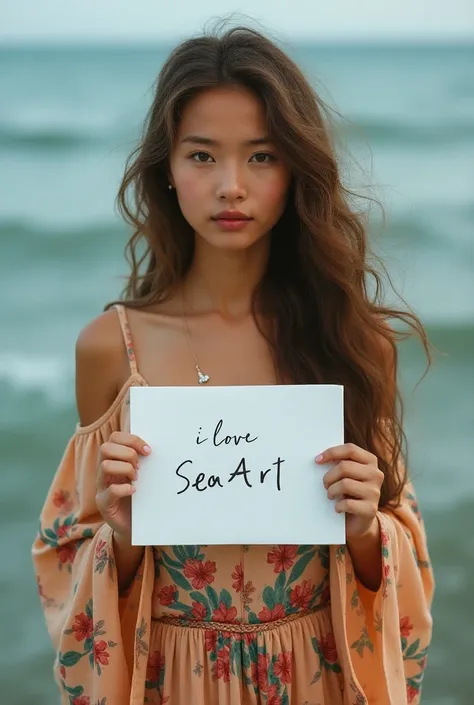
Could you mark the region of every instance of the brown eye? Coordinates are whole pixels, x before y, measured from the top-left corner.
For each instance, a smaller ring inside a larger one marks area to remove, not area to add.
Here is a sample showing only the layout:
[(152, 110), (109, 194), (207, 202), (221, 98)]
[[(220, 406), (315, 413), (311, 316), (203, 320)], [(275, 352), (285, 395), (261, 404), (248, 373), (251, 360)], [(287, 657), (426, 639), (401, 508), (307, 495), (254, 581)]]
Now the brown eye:
[(269, 153), (258, 153), (254, 155), (253, 155), (252, 159), (257, 159), (256, 163), (264, 164), (272, 162), (276, 160), (275, 156)]
[[(207, 157), (211, 158), (209, 154), (205, 152), (196, 152), (189, 156), (193, 159), (193, 160), (198, 162), (199, 163), (208, 163), (206, 159)], [(201, 159), (202, 156), (205, 159)]]

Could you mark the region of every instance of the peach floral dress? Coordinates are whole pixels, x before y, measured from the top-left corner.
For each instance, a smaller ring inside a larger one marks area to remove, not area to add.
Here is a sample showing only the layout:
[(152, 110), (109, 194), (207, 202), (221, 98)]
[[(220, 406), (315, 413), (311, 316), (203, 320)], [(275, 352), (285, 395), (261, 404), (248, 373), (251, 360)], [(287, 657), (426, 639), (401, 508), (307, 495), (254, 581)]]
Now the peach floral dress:
[(54, 672), (64, 705), (363, 705), (418, 705), (432, 629), (430, 607), (434, 590), (423, 525), (411, 485), (406, 486), (400, 508), (378, 513), (382, 538), (383, 582), (377, 594), (367, 591), (357, 580), (346, 546), (217, 546), (205, 545), (146, 547), (141, 567), (125, 596), (118, 593), (111, 529), (102, 521), (95, 504), (95, 480), (99, 447), (114, 430), (129, 429), (128, 391), (132, 385), (146, 385), (137, 368), (124, 307), (118, 310), (131, 367), (130, 377), (107, 412), (92, 425), (76, 428), (54, 478), (41, 515), (40, 528), (32, 550), (41, 601), (56, 654)]

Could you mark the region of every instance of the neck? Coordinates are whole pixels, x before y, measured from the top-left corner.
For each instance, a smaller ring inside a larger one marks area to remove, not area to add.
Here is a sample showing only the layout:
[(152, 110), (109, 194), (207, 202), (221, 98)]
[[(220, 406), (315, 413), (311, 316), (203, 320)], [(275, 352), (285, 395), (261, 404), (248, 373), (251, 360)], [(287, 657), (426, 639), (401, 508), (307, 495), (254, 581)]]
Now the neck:
[(218, 313), (224, 317), (237, 317), (248, 314), (252, 309), (252, 302), (254, 291), (264, 275), (268, 261), (270, 238), (262, 238), (250, 248), (238, 251), (222, 250), (211, 246), (200, 238), (196, 237), (193, 262), (184, 282), (184, 293), (187, 301), (192, 303), (192, 309), (197, 313)]

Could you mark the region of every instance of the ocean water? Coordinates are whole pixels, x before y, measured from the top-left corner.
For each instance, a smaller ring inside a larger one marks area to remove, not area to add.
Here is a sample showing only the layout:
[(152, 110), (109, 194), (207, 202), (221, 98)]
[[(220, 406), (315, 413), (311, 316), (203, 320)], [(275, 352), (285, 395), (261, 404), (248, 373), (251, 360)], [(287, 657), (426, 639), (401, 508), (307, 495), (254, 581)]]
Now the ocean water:
[[(0, 680), (4, 705), (54, 705), (58, 700), (51, 674), (52, 654), (36, 592), (30, 554), (41, 505), (76, 419), (74, 401), (74, 344), (79, 330), (119, 292), (126, 269), (122, 253), (128, 234), (114, 212), (114, 200), (126, 157), (138, 138), (154, 81), (168, 47), (134, 48), (0, 49), (0, 334), (0, 437), (2, 476), (0, 499), (0, 546), (2, 562), (0, 581)], [(469, 705), (472, 701), (472, 621), (474, 484), (471, 435), (474, 423), (474, 46), (288, 47), (326, 99), (351, 122), (340, 127), (355, 163), (346, 174), (356, 186), (372, 184), (388, 215), (382, 231), (374, 208), (371, 231), (376, 251), (382, 255), (398, 289), (423, 320), (436, 350), (433, 368), (418, 387), (425, 366), (419, 345), (412, 341), (401, 345), (401, 379), (404, 392), (410, 468), (424, 513), (437, 582), (434, 610), (434, 636), (425, 682), (424, 701), (430, 705)]]

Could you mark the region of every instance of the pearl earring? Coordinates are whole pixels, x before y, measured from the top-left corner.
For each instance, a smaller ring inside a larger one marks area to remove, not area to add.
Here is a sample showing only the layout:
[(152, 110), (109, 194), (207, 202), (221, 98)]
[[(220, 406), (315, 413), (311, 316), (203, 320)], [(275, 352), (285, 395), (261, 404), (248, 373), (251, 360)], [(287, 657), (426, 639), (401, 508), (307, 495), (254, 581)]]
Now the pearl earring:
[(170, 183), (168, 186), (169, 190), (172, 190), (173, 187)]

